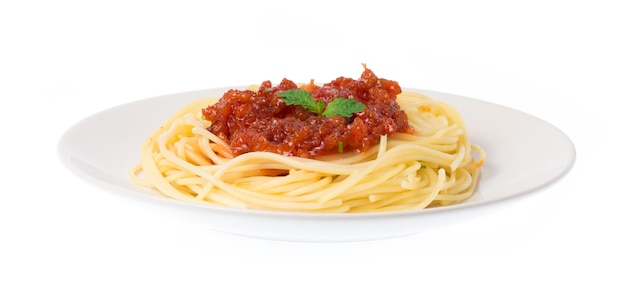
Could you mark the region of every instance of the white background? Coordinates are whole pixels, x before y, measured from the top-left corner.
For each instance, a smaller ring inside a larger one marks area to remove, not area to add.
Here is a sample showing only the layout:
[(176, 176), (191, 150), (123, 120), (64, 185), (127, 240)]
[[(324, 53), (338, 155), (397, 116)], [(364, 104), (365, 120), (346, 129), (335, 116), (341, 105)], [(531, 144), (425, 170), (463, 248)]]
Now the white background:
[[(625, 11), (618, 1), (419, 1), (289, 1), (223, 1), (59, 1), (2, 1), (0, 7), (1, 182), (0, 207), (0, 289), (257, 289), (558, 289), (623, 289), (626, 253), (623, 169), (624, 109), (618, 102), (626, 98)], [(505, 105), (534, 115), (555, 125), (571, 138), (577, 149), (577, 161), (570, 173), (554, 185), (504, 211), (451, 226), (406, 237), (367, 242), (335, 244), (302, 244), (251, 239), (209, 231), (194, 223), (162, 214), (145, 204), (101, 190), (79, 179), (61, 164), (56, 152), (58, 139), (67, 128), (83, 118), (110, 107), (145, 98), (185, 91), (282, 79), (327, 81), (340, 75), (358, 77), (364, 62), (379, 76), (399, 81), (404, 86), (447, 92)]]

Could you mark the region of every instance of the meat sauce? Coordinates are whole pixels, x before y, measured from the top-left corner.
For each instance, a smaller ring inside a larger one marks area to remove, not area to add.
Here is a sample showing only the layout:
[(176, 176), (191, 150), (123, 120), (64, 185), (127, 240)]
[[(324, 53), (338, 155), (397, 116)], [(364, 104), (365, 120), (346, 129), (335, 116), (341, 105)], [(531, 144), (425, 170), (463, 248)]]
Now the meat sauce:
[(382, 135), (390, 136), (397, 132), (411, 133), (415, 130), (409, 125), (407, 116), (397, 103), (396, 97), (402, 90), (396, 81), (379, 78), (366, 66), (358, 80), (345, 77), (340, 77), (326, 84), (319, 86), (312, 82), (299, 87), (309, 92), (314, 99), (323, 101), (326, 105), (336, 98), (351, 98), (366, 105), (364, 109), (348, 118), (336, 115), (329, 117), (320, 116), (298, 105), (286, 105), (279, 95), (282, 92), (299, 88), (292, 80), (284, 79), (274, 87), (270, 81), (264, 81), (256, 92), (249, 90), (230, 90), (216, 103), (202, 110), (203, 117), (212, 123), (207, 129), (228, 143), (235, 156), (249, 152), (261, 151), (308, 158), (351, 151), (362, 152), (377, 144)]

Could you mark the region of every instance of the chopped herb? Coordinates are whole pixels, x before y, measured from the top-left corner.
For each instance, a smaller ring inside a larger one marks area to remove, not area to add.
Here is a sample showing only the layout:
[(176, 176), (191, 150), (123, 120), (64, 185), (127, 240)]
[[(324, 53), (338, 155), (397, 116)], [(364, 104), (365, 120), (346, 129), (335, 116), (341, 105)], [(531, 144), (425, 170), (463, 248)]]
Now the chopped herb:
[(338, 153), (343, 153), (343, 142), (338, 142)]
[(355, 101), (354, 99), (336, 98), (324, 108), (324, 102), (320, 100), (316, 101), (309, 92), (301, 89), (297, 89), (295, 90), (290, 90), (282, 92), (278, 94), (287, 105), (299, 105), (316, 114), (326, 117), (330, 117), (336, 115), (342, 116), (348, 118), (352, 116), (352, 114), (359, 112), (365, 109), (365, 105), (363, 103)]

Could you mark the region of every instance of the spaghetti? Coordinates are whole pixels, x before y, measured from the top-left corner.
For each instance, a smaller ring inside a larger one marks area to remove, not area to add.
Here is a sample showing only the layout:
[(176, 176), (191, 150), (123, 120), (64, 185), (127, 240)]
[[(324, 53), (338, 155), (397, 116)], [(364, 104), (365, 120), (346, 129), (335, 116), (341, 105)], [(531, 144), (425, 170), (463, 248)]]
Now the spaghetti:
[(451, 106), (414, 92), (403, 92), (397, 95), (397, 102), (408, 117), (408, 122), (415, 132), (380, 135), (378, 142), (365, 150), (323, 155), (311, 158), (257, 151), (234, 155), (228, 141), (207, 130), (211, 124), (201, 113), (206, 106), (218, 102), (219, 98), (210, 98), (194, 101), (178, 111), (146, 140), (141, 150), (141, 162), (131, 170), (130, 179), (137, 184), (153, 188), (171, 198), (236, 208), (314, 212), (366, 212), (407, 210), (450, 205), (467, 200), (474, 192), (486, 154), (479, 146), (470, 143), (462, 117)]

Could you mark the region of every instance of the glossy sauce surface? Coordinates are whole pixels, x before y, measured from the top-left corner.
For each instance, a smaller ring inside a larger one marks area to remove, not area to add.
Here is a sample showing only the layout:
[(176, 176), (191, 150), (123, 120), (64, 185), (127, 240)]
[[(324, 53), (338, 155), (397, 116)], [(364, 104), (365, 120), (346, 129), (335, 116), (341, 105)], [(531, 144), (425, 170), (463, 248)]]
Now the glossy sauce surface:
[(320, 116), (298, 105), (286, 105), (278, 93), (299, 88), (292, 80), (284, 79), (275, 87), (270, 81), (262, 82), (257, 92), (249, 90), (228, 90), (218, 102), (202, 110), (203, 117), (212, 123), (207, 129), (229, 143), (234, 155), (257, 151), (271, 152), (283, 155), (310, 158), (318, 156), (351, 151), (362, 152), (377, 144), (382, 135), (390, 136), (397, 132), (414, 133), (413, 128), (409, 125), (406, 113), (402, 111), (396, 100), (396, 95), (402, 92), (397, 82), (377, 77), (372, 71), (364, 66), (364, 70), (359, 79), (341, 77), (321, 86), (311, 83), (299, 87), (309, 92), (314, 99), (323, 101), (326, 105), (336, 98), (351, 98), (366, 105), (365, 109), (347, 118), (337, 115), (329, 117)]

